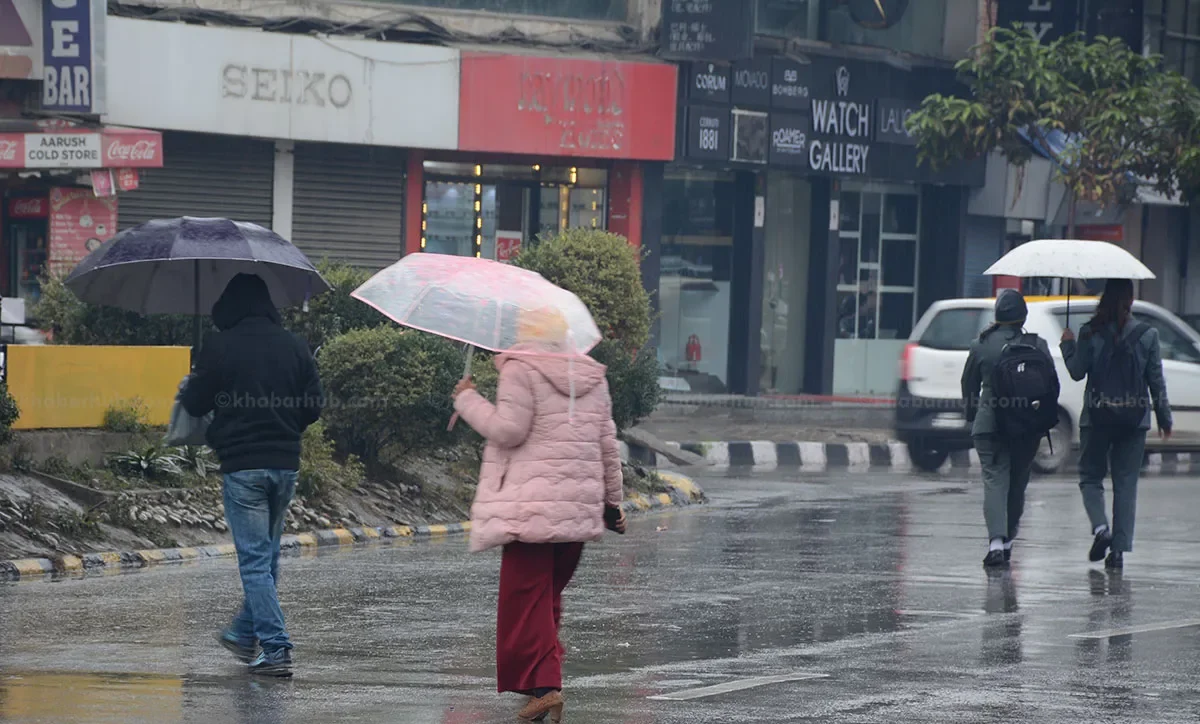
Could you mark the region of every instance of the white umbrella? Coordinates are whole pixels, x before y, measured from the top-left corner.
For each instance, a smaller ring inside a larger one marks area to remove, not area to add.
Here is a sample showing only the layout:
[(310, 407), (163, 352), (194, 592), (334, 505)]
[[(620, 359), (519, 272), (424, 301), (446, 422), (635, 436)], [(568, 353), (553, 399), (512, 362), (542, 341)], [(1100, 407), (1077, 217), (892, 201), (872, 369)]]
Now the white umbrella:
[(1123, 248), (1109, 242), (1080, 240), (1044, 239), (1027, 242), (1015, 248), (987, 269), (983, 274), (992, 276), (1043, 277), (1078, 279), (1130, 279), (1135, 280), (1154, 279), (1155, 275), (1135, 257)]
[[(1109, 242), (1081, 240), (1043, 239), (1021, 244), (1005, 255), (983, 273), (990, 276), (1046, 277), (1074, 279), (1127, 279), (1136, 280), (1155, 279), (1154, 273), (1125, 249)], [(1067, 324), (1070, 319), (1070, 291), (1068, 286), (1067, 311)]]

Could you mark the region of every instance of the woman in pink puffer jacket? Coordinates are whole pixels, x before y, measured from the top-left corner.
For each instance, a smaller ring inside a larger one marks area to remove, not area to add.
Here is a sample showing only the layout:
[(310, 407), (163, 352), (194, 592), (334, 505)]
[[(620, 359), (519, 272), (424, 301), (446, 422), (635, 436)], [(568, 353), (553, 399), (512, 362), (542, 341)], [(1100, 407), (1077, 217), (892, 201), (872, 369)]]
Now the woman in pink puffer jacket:
[[(519, 717), (538, 720), (548, 713), (553, 721), (560, 721), (563, 706), (561, 665), (564, 651), (558, 637), (562, 592), (575, 572), (585, 542), (603, 537), (605, 506), (619, 508), (623, 494), (623, 475), (604, 366), (583, 355), (564, 352), (565, 322), (556, 312), (541, 311), (522, 314), (519, 329), (520, 344), (495, 359), (500, 373), (495, 406), (479, 394), (467, 379), (456, 388), (455, 409), (487, 441), (471, 516), (471, 551), (482, 551), (503, 545), (497, 627), (497, 679), (499, 692), (516, 692), (531, 697)], [(615, 527), (623, 531), (624, 514)]]

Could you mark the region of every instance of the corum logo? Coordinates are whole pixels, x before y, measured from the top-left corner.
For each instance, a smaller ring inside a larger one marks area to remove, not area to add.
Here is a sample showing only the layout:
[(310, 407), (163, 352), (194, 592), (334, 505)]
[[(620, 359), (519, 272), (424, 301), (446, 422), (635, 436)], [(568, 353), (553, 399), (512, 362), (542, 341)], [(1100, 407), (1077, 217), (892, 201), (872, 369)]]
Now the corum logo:
[(848, 95), (850, 83), (850, 73), (847, 67), (841, 65), (836, 72), (836, 80), (837, 92), (839, 96), (844, 96)]
[(32, 39), (12, 0), (0, 0), (0, 46), (32, 47), (33, 43)]

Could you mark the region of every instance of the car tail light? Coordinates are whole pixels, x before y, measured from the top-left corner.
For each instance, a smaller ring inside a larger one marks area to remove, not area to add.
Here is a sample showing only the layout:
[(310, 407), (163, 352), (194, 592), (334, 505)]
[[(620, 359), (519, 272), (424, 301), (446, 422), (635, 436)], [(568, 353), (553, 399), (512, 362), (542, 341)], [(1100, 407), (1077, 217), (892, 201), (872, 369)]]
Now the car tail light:
[(900, 380), (906, 382), (910, 380), (910, 374), (911, 356), (913, 352), (919, 345), (911, 343), (905, 346), (900, 359), (899, 364)]

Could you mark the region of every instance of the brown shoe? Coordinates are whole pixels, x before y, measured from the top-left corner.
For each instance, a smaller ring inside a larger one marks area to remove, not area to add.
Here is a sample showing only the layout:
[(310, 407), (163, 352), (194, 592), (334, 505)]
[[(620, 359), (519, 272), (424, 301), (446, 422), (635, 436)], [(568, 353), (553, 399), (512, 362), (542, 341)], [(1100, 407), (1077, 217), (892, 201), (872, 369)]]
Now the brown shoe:
[(517, 715), (521, 720), (533, 721), (549, 713), (550, 721), (556, 724), (561, 722), (564, 705), (564, 699), (560, 691), (553, 691), (542, 697), (530, 700), (527, 704)]

